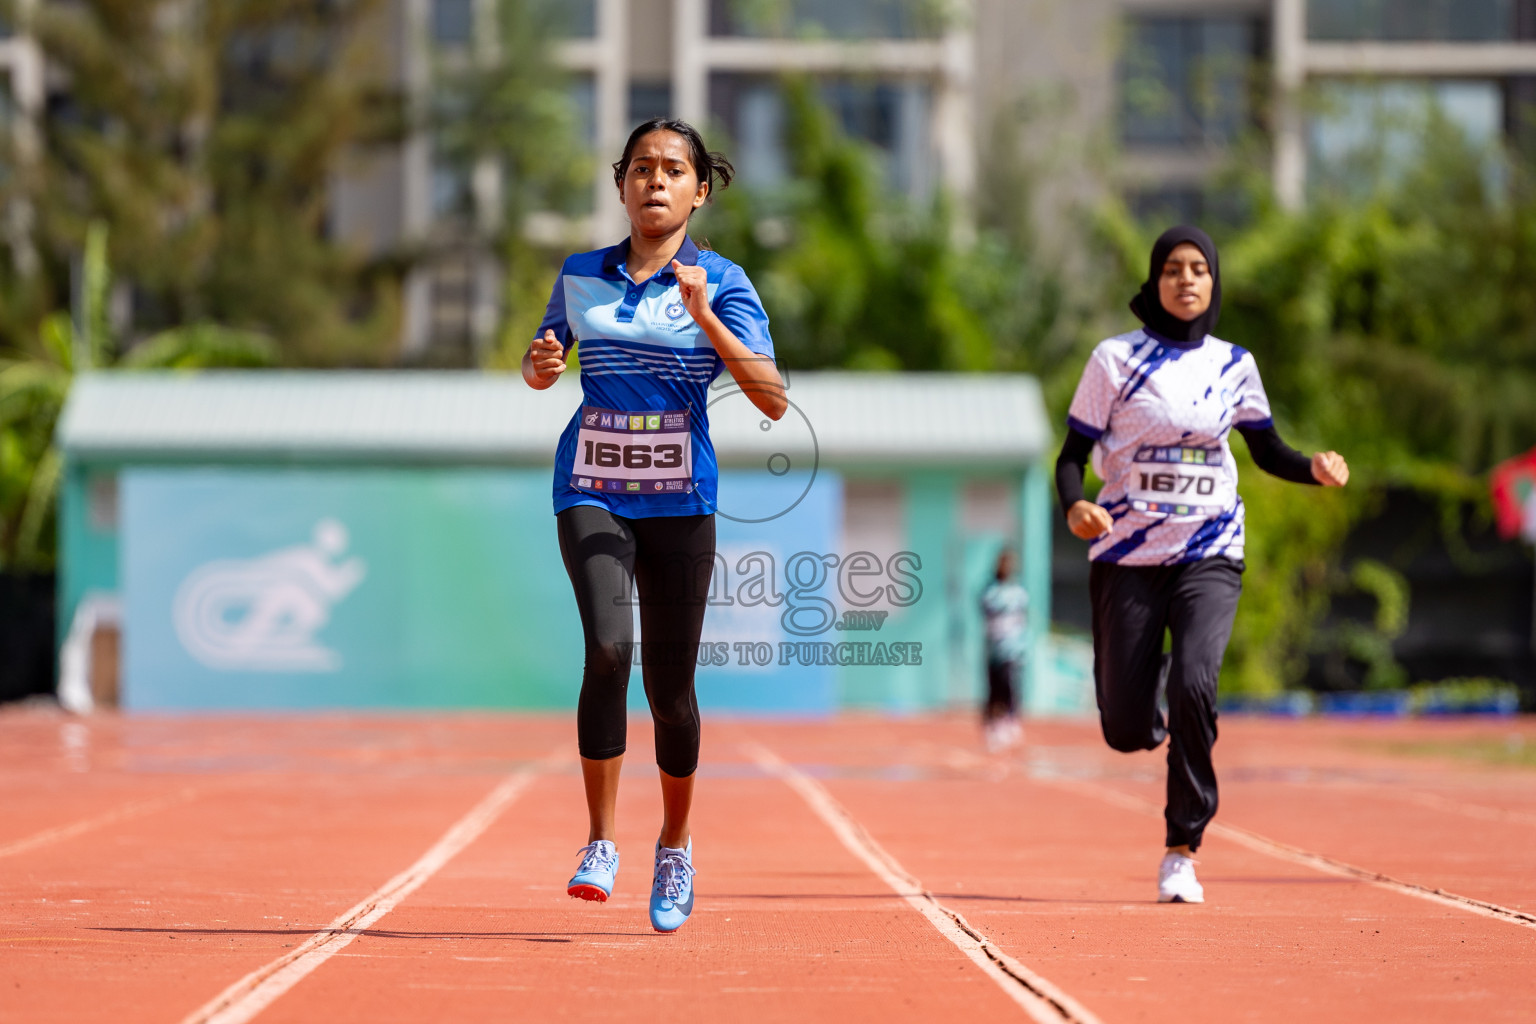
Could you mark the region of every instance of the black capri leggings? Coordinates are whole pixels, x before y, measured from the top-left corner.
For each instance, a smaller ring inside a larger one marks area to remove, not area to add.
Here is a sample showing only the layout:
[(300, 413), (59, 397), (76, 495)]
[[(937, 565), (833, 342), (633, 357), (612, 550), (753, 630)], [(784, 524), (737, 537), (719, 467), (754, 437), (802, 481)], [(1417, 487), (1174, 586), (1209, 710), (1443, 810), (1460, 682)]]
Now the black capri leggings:
[(712, 515), (626, 519), (596, 506), (576, 506), (557, 513), (557, 531), (561, 553), (575, 593), (585, 640), (585, 662), (577, 716), (579, 751), (584, 758), (598, 761), (618, 756), (626, 751), (626, 695), (633, 655), (633, 602), (637, 596), (642, 637), (642, 678), (653, 717), (657, 765), (672, 777), (688, 777), (697, 769), (700, 745), (700, 718), (694, 686), (695, 666), (715, 555), (715, 523)]
[[(1183, 564), (1163, 567), (1122, 566), (1100, 562), (1091, 563), (1089, 583), (1093, 609), (1094, 672), (1103, 733), (1110, 746), (1119, 751), (1151, 750), (1169, 739), (1165, 844), (1198, 849), (1205, 829), (1217, 810), (1218, 790), (1211, 752), (1217, 737), (1217, 683), (1240, 595), (1243, 564), (1219, 556)], [(1159, 707), (1159, 691), (1165, 689), (1168, 711), (1166, 723)], [(1165, 629), (1171, 636), (1171, 653), (1162, 653)]]

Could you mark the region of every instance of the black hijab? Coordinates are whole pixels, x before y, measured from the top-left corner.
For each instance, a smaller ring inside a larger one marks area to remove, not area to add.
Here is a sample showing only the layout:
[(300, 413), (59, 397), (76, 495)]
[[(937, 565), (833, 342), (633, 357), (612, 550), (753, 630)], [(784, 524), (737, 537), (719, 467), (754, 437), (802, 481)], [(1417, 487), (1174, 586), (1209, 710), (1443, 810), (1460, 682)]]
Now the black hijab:
[[(1130, 302), (1130, 308), (1149, 330), (1164, 338), (1175, 342), (1198, 343), (1215, 328), (1219, 317), (1221, 301), (1221, 282), (1216, 247), (1208, 235), (1197, 227), (1182, 225), (1167, 229), (1157, 240), (1152, 250), (1148, 277), (1140, 291)], [(1213, 279), (1210, 307), (1194, 320), (1185, 321), (1169, 312), (1162, 306), (1159, 295), (1159, 281), (1165, 263), (1174, 249), (1185, 242), (1195, 245), (1205, 257)]]

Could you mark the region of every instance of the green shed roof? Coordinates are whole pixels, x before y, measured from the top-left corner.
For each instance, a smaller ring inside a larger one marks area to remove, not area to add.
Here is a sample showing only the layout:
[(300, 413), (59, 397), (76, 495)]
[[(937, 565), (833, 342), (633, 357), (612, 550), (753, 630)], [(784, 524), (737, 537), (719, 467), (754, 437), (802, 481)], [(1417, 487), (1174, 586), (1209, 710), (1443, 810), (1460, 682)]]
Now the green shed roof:
[[(456, 462), (549, 465), (557, 439), (582, 397), (575, 373), (544, 392), (532, 391), (516, 375), (431, 371), (220, 371), (195, 373), (96, 372), (78, 378), (58, 427), (58, 441), (69, 458), (86, 461)], [(779, 452), (796, 459), (812, 454), (829, 466), (854, 464), (1019, 466), (1042, 456), (1053, 440), (1038, 382), (1030, 376), (897, 373), (792, 372), (788, 377), (791, 410), (779, 423), (768, 423), (726, 376), (717, 381), (710, 398), (711, 434), (723, 465), (754, 465)]]

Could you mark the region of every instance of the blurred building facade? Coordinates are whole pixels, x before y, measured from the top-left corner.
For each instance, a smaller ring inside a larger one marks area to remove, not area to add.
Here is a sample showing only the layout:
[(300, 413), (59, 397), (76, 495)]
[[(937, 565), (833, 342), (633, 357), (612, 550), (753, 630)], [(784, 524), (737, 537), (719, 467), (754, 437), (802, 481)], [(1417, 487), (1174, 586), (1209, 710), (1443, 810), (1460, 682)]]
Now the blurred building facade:
[[(768, 4), (721, 0), (564, 0), (570, 36), (559, 51), (600, 169), (619, 150), (630, 126), (650, 116), (670, 114), (705, 125), (729, 146), (744, 183), (770, 188), (788, 176), (783, 75), (811, 76), (846, 131), (881, 153), (890, 185), (919, 199), (938, 188), (969, 201), (1010, 120), (1028, 161), (1056, 179), (1043, 192), (1049, 201), (1118, 188), (1139, 214), (1198, 219), (1220, 214), (1223, 197), (1212, 185), (1240, 144), (1267, 151), (1277, 196), (1291, 207), (1304, 202), (1309, 182), (1344, 173), (1354, 152), (1380, 143), (1380, 121), (1432, 98), (1475, 145), (1523, 135), (1536, 92), (1536, 0), (959, 0), (944, 4), (907, 0), (789, 0)], [(423, 349), (443, 330), (485, 331), (494, 320), (496, 274), (485, 262), (476, 268), (426, 270), (415, 283), (406, 351)], [(406, 154), (399, 187), (407, 197), (402, 228), (427, 233), (453, 196), (495, 197), (492, 169), (470, 182), (433, 163), (428, 142)], [(403, 29), (440, 47), (469, 49), (488, 33), (491, 0), (399, 0)], [(535, 217), (533, 229), (544, 237), (572, 237), (596, 247), (622, 235), (625, 223), (605, 173), (595, 175), (591, 213), (582, 223)]]
[[(893, 187), (920, 199), (941, 187), (968, 207), (992, 162), (1021, 156), (1048, 179), (1038, 195), (1047, 208), (1118, 189), (1138, 214), (1197, 220), (1221, 214), (1222, 196), (1212, 185), (1240, 145), (1264, 153), (1279, 198), (1292, 207), (1305, 201), (1309, 183), (1348, 173), (1357, 152), (1382, 145), (1381, 122), (1432, 99), (1475, 145), (1526, 137), (1536, 91), (1536, 0), (526, 0), (386, 0), (377, 30), (383, 71), (417, 110), (433, 102), (438, 68), (498, 60), (497, 3), (551, 3), (564, 30), (556, 54), (596, 170), (586, 212), (531, 216), (526, 229), (537, 238), (578, 247), (605, 244), (624, 233), (623, 215), (604, 170), (634, 123), (654, 115), (676, 115), (707, 126), (712, 140), (728, 148), (744, 183), (770, 188), (788, 176), (783, 75), (812, 78), (847, 132), (873, 145)], [(425, 128), (387, 151), (373, 151), (337, 170), (330, 222), (335, 236), (373, 254), (418, 253), (408, 279), (400, 358), (409, 364), (458, 365), (475, 362), (496, 329), (503, 276), (492, 246), (502, 204), (499, 170), (489, 159), (470, 166), (445, 159)], [(26, 38), (0, 25), (0, 119), (25, 147), (43, 107), (45, 62)], [(23, 260), (26, 210), (11, 209), (5, 228)]]
[[(44, 95), (44, 62), (38, 48), (30, 39), (0, 17), (0, 133), (5, 133), (18, 157), (26, 158), (37, 146), (36, 126)], [(27, 271), (35, 262), (29, 239), (31, 212), (24, 204), (12, 204), (4, 212), (3, 235), (19, 270)], [(21, 0), (19, 9), (24, 11), (34, 0)]]

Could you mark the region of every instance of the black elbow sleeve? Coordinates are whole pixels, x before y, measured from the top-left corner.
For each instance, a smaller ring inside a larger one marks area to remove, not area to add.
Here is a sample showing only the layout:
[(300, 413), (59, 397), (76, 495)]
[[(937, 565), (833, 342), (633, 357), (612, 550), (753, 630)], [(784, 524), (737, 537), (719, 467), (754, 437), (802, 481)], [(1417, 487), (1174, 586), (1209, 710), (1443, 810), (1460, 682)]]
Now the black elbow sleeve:
[(1266, 473), (1291, 482), (1316, 485), (1317, 481), (1312, 473), (1310, 458), (1286, 444), (1281, 438), (1273, 425), (1263, 428), (1239, 426), (1237, 428), (1248, 445), (1255, 464)]
[(1070, 428), (1056, 462), (1055, 476), (1060, 503), (1064, 515), (1076, 501), (1084, 500), (1084, 481), (1087, 462), (1096, 441), (1074, 428)]

